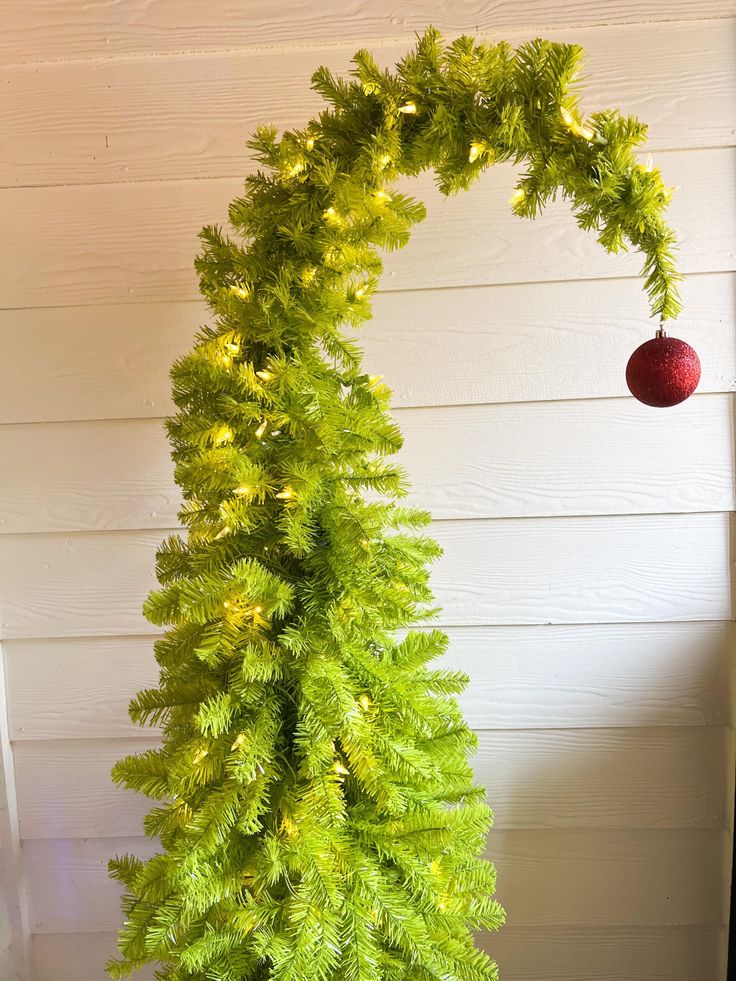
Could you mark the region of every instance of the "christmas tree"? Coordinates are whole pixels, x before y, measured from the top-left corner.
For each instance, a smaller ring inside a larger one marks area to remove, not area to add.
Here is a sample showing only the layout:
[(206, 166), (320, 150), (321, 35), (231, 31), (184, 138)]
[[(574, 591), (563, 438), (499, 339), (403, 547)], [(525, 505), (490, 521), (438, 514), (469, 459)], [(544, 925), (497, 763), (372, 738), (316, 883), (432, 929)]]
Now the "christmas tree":
[(568, 199), (579, 223), (612, 252), (629, 245), (641, 250), (652, 311), (664, 319), (678, 312), (672, 233), (661, 217), (669, 196), (657, 170), (638, 162), (634, 149), (645, 137), (643, 124), (608, 110), (584, 120), (569, 89), (581, 56), (578, 47), (537, 40), (517, 49), (462, 38), (445, 47), (431, 29), (393, 72), (380, 71), (367, 52), (357, 54), (353, 80), (340, 80), (320, 68), (312, 83), (331, 105), (300, 132), (259, 131), (251, 145), (262, 166), (228, 210), (234, 237), (206, 227), (196, 270), (214, 317), (172, 371), (175, 414), (168, 422), (186, 535), (168, 538), (156, 553), (159, 588), (145, 603), (148, 620), (169, 629), (154, 643), (161, 683), (137, 695), (129, 709), (135, 722), (162, 726), (162, 747), (121, 760), (113, 778), (160, 802), (145, 818), (145, 833), (160, 839), (161, 852), (146, 862), (127, 856), (111, 861), (111, 872), (125, 887), (121, 958), (107, 967), (118, 978), (149, 962), (159, 962), (158, 978), (239, 981), (479, 981), (496, 977), (496, 966), (473, 943), (471, 930), (499, 927), (504, 913), (492, 897), (495, 871), (481, 856), (491, 815), (468, 762), (475, 741), (454, 700), (467, 678), (429, 665), (448, 643), (444, 633), (420, 624), (435, 614), (427, 567), (440, 550), (423, 532), (429, 515), (398, 503), (407, 490), (404, 474), (388, 458), (401, 447), (401, 435), (388, 412), (389, 389), (361, 368), (361, 352), (346, 331), (368, 318), (384, 251), (403, 246), (424, 208), (391, 186), (397, 176), (432, 168), (445, 194), (467, 187), (492, 163), (511, 160), (525, 166), (512, 205), (517, 215), (533, 217), (557, 193)]

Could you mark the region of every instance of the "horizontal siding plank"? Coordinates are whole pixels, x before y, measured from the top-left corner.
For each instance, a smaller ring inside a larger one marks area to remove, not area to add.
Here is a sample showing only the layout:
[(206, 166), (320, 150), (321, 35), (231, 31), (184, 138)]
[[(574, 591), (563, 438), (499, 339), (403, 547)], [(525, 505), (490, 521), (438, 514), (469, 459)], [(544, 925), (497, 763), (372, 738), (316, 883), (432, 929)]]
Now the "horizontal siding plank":
[[(450, 647), (441, 662), (446, 667), (468, 673), (471, 682), (459, 699), (466, 719), (474, 729), (729, 725), (732, 717), (731, 675), (732, 625), (725, 622), (688, 623), (466, 627), (448, 628)], [(157, 684), (158, 670), (152, 651), (154, 636), (5, 641), (8, 725), (12, 740), (123, 737), (145, 737), (148, 731), (133, 724), (127, 714), (128, 703), (137, 690)]]
[[(437, 622), (446, 625), (629, 622), (673, 620), (723, 620), (731, 618), (729, 539), (729, 514), (706, 514), (436, 522), (429, 531), (446, 552), (433, 568), (433, 583), (437, 600), (443, 611)], [(154, 585), (154, 553), (164, 534), (160, 532), (103, 532), (66, 535), (7, 535), (0, 538), (0, 595), (2, 599), (2, 629), (5, 638), (97, 636), (146, 633), (146, 622), (139, 611), (149, 588)]]
[(642, 623), (467, 627), (448, 628), (450, 643), (443, 665), (468, 673), (471, 682), (461, 697), (462, 710), (470, 725), (477, 729), (682, 725), (725, 725), (731, 723), (733, 627), (731, 623)]
[(439, 522), (430, 530), (445, 552), (432, 577), (436, 596), (444, 611), (439, 620), (448, 624), (526, 623), (545, 622), (579, 623), (664, 620), (730, 619), (732, 606), (729, 586), (728, 517), (724, 515), (659, 515), (591, 518), (507, 519), (497, 522)]
[[(508, 924), (499, 932), (479, 935), (478, 942), (498, 963), (503, 981), (622, 981), (653, 981), (713, 981), (722, 974), (726, 950), (726, 932), (724, 927), (640, 927), (596, 928), (571, 926), (541, 929)], [(38, 981), (102, 981), (101, 965), (116, 952), (116, 934), (99, 933), (36, 934), (32, 940)], [(154, 977), (152, 967), (135, 975), (136, 981), (148, 981)], [(574, 965), (570, 962), (574, 950)]]
[[(0, 291), (3, 308), (185, 299), (197, 296), (192, 260), (198, 249), (197, 235), (202, 225), (224, 220), (228, 202), (241, 191), (241, 180), (225, 179), (8, 189), (0, 190), (0, 210), (4, 213), (8, 240), (13, 242), (0, 267)], [(413, 181), (400, 182), (428, 204), (428, 219), (415, 230), (411, 247), (387, 258), (383, 289), (392, 290), (629, 276), (638, 274), (642, 259), (634, 253), (613, 257), (577, 226), (564, 201), (552, 203), (538, 222), (521, 221), (513, 215), (507, 202), (516, 179), (512, 166), (499, 165), (470, 191), (450, 201), (441, 197), (428, 173)], [(732, 270), (736, 267), (736, 151), (732, 148), (697, 151), (675, 151), (659, 154), (665, 181), (681, 186), (671, 206), (671, 220), (681, 239), (683, 272), (712, 272)]]
[(728, 931), (723, 927), (581, 928), (573, 925), (550, 928), (518, 926), (510, 922), (497, 933), (483, 933), (478, 940), (478, 945), (489, 953), (499, 965), (499, 975), (505, 981), (634, 981), (714, 981), (725, 976)]
[[(581, 305), (581, 283), (566, 282), (381, 293), (374, 300), (374, 318), (358, 334), (368, 372), (387, 374), (396, 407), (489, 403), (628, 396), (624, 371), (629, 354), (654, 331), (647, 324), (646, 302), (636, 279), (586, 281), (585, 303)], [(196, 327), (210, 319), (203, 303), (194, 302), (0, 310), (0, 417), (5, 423), (164, 416), (171, 410), (169, 365), (189, 348)], [(699, 353), (703, 371), (698, 393), (732, 391), (736, 386), (736, 284), (732, 273), (689, 276), (683, 285), (684, 311), (670, 332), (690, 342)]]
[[(340, 75), (349, 71), (355, 43), (294, 49), (285, 60), (283, 51), (191, 53), (165, 58), (54, 62), (6, 67), (0, 92), (0, 111), (5, 123), (0, 139), (0, 187), (236, 176), (246, 167), (243, 140), (260, 125), (273, 124), (282, 130), (301, 126), (324, 107), (324, 102), (309, 86), (310, 75), (322, 63)], [(591, 110), (614, 105), (647, 121), (652, 149), (725, 146), (736, 143), (736, 76), (731, 69), (736, 55), (736, 31), (731, 20), (707, 20), (699, 22), (613, 26), (550, 33), (551, 40), (573, 40), (586, 50), (584, 109)], [(407, 42), (373, 45), (373, 54), (380, 66), (390, 68), (406, 53)], [(539, 33), (537, 25), (531, 33), (509, 35), (514, 45)]]
[[(726, 920), (726, 861), (729, 833), (715, 830), (493, 831), (489, 836), (490, 854), (498, 869), (498, 897), (506, 907), (510, 925), (532, 928), (586, 926), (591, 928), (669, 926), (720, 926)], [(40, 933), (115, 931), (122, 920), (118, 905), (118, 886), (107, 878), (106, 863), (111, 855), (131, 852), (145, 858), (156, 850), (154, 844), (141, 838), (27, 841), (24, 846), (33, 932)]]
[[(733, 416), (732, 394), (697, 396), (664, 415), (655, 416), (630, 399), (407, 409), (394, 411), (406, 442), (395, 460), (404, 467), (413, 487), (406, 503), (427, 508), (437, 520), (451, 519), (646, 513), (726, 511), (734, 509)], [(181, 497), (175, 484), (163, 419), (0, 426), (0, 458), (15, 462), (0, 473), (0, 528), (7, 533), (166, 528), (176, 524)]]
[[(103, 981), (106, 977), (104, 970), (107, 959), (119, 956), (116, 933), (77, 933), (62, 934), (37, 934), (32, 937), (32, 945), (35, 981)], [(154, 981), (155, 965), (137, 971), (131, 976), (134, 981)], [(692, 981), (701, 981), (699, 977)]]
[[(727, 826), (727, 787), (721, 776), (732, 763), (729, 730), (725, 727), (660, 727), (652, 729), (499, 730), (482, 732), (473, 762), (477, 782), (487, 788), (497, 828), (707, 828)], [(145, 749), (140, 740), (101, 739), (72, 741), (28, 741), (15, 744), (20, 827), (23, 838), (106, 837), (140, 834), (142, 817), (154, 804), (147, 799), (111, 784), (110, 768), (119, 757)]]
[(600, 926), (624, 923), (671, 925), (680, 923), (694, 925), (727, 923), (730, 870), (730, 832), (709, 831), (556, 831), (498, 831), (489, 838), (489, 854), (498, 869), (498, 897), (507, 911), (508, 921), (519, 925), (586, 924)]
[(352, 0), (343, 4), (296, 5), (288, 0), (250, 0), (246, 8), (237, 0), (213, 0), (205, 9), (198, 0), (127, 0), (123, 7), (115, 0), (90, 4), (84, 0), (57, 0), (52, 5), (42, 0), (8, 0), (5, 6), (7, 22), (0, 38), (0, 62), (8, 63), (186, 51), (217, 51), (224, 48), (285, 47), (284, 57), (292, 56), (287, 46), (319, 43), (337, 38), (363, 45), (367, 38), (377, 41), (405, 37), (409, 42), (430, 23), (447, 34), (508, 31), (526, 27), (535, 30), (650, 21), (664, 22), (723, 17), (733, 14), (732, 0), (700, 0), (696, 5), (680, 0), (575, 0), (552, 5), (544, 0), (482, 0), (467, 7), (461, 4), (438, 5), (429, 0), (410, 0), (399, 5), (391, 0)]

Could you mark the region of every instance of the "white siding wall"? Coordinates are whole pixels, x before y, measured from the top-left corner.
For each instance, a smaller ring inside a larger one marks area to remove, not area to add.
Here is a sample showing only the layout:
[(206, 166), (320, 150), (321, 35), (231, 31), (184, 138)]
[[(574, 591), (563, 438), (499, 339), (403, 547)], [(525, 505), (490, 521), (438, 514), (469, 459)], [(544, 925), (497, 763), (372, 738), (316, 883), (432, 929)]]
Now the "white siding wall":
[[(7, 717), (0, 730), (8, 791), (0, 809), (0, 878), (13, 930), (0, 935), (0, 976), (23, 981), (99, 981), (119, 918), (116, 889), (106, 878), (106, 859), (118, 850), (151, 851), (140, 835), (141, 801), (110, 786), (109, 765), (152, 737), (128, 724), (129, 695), (155, 679), (151, 632), (139, 609), (153, 581), (153, 549), (176, 520), (177, 498), (160, 420), (169, 411), (167, 369), (205, 315), (191, 267), (200, 225), (221, 219), (248, 166), (243, 141), (258, 122), (298, 125), (318, 106), (307, 77), (320, 62), (342, 70), (357, 47), (370, 46), (389, 65), (430, 20), (452, 35), (466, 30), (516, 41), (539, 33), (584, 44), (589, 52), (586, 106), (620, 105), (650, 122), (652, 151), (668, 183), (680, 185), (670, 213), (681, 237), (686, 307), (676, 331), (698, 348), (705, 368), (699, 394), (677, 409), (653, 411), (628, 398), (622, 372), (630, 351), (651, 334), (635, 256), (610, 258), (556, 205), (535, 223), (522, 223), (508, 212), (511, 168), (492, 169), (471, 193), (444, 203), (424, 177), (412, 189), (429, 204), (429, 217), (405, 252), (390, 257), (373, 321), (362, 334), (369, 364), (392, 384), (416, 501), (431, 508), (445, 553), (434, 580), (452, 642), (449, 660), (472, 675), (464, 710), (481, 734), (477, 768), (498, 817), (489, 843), (510, 925), (484, 943), (501, 963), (502, 981), (724, 981), (732, 822), (732, 642), (731, 515), (734, 509), (733, 392), (736, 382), (736, 40), (733, 1), (533, 0), (438, 4), (423, 0), (307, 4), (291, 0), (96, 0), (4, 0), (0, 47), (0, 213), (4, 217), (0, 270), (0, 604)], [(30, 943), (33, 969), (15, 966)]]

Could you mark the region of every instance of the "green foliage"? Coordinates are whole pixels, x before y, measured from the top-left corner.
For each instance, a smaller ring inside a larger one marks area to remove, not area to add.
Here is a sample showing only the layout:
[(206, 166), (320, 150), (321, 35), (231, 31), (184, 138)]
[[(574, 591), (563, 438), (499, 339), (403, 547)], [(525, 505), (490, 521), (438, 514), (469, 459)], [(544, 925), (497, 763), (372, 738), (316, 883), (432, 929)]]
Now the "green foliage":
[(467, 760), (476, 742), (454, 700), (467, 679), (427, 666), (447, 645), (444, 633), (411, 627), (434, 614), (427, 567), (440, 550), (423, 532), (430, 516), (397, 503), (407, 490), (401, 469), (385, 460), (401, 446), (401, 434), (388, 413), (390, 391), (361, 368), (361, 352), (344, 330), (367, 320), (382, 265), (377, 250), (401, 247), (425, 212), (420, 203), (390, 188), (396, 176), (432, 168), (445, 194), (469, 187), (491, 163), (508, 160), (523, 166), (513, 210), (532, 218), (558, 193), (568, 200), (581, 227), (594, 230), (605, 249), (639, 248), (654, 313), (666, 318), (678, 312), (672, 233), (661, 218), (668, 196), (657, 171), (638, 164), (634, 151), (646, 132), (639, 122), (605, 110), (584, 121), (569, 90), (581, 57), (577, 47), (537, 40), (518, 49), (462, 38), (445, 47), (431, 29), (393, 73), (379, 70), (368, 52), (358, 53), (352, 80), (342, 80), (319, 68), (312, 83), (331, 105), (298, 133), (260, 129), (251, 145), (262, 166), (229, 209), (234, 238), (206, 227), (196, 269), (215, 318), (171, 371), (177, 413), (168, 421), (186, 535), (169, 538), (158, 550), (159, 589), (145, 603), (148, 619), (169, 629), (154, 645), (161, 672), (158, 688), (139, 693), (129, 707), (134, 721), (163, 727), (162, 747), (118, 762), (114, 779), (159, 801), (143, 825), (164, 849), (148, 862), (125, 857), (111, 861), (111, 873), (126, 886), (120, 960), (108, 965), (111, 976), (122, 977), (148, 961), (160, 962), (159, 981), (480, 981), (497, 977), (494, 963), (474, 947), (470, 930), (500, 925), (504, 913), (493, 899), (494, 868), (481, 858), (490, 814)]

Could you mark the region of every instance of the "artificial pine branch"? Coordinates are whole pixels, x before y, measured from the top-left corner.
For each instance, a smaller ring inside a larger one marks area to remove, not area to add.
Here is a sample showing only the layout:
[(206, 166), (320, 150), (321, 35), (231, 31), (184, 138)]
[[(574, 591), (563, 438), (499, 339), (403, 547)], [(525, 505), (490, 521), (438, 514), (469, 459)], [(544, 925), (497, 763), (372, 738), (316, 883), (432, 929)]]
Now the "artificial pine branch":
[(473, 945), (470, 929), (497, 928), (505, 915), (492, 897), (496, 875), (482, 854), (491, 815), (467, 761), (476, 741), (453, 698), (468, 679), (426, 667), (448, 643), (442, 631), (410, 629), (433, 614), (427, 567), (440, 550), (422, 531), (430, 516), (396, 503), (407, 490), (402, 470), (383, 461), (401, 446), (401, 434), (388, 414), (389, 390), (362, 370), (360, 350), (344, 331), (368, 319), (382, 264), (376, 250), (402, 247), (424, 206), (391, 188), (395, 177), (432, 168), (445, 194), (467, 188), (493, 163), (510, 160), (524, 166), (512, 209), (532, 218), (558, 193), (568, 200), (581, 227), (592, 230), (610, 252), (631, 246), (641, 251), (652, 313), (667, 319), (679, 311), (672, 233), (662, 218), (669, 195), (657, 170), (639, 165), (634, 152), (646, 134), (643, 125), (609, 110), (583, 120), (571, 90), (582, 53), (577, 47), (538, 40), (517, 48), (461, 38), (448, 46), (430, 29), (393, 72), (380, 71), (368, 52), (360, 52), (348, 82), (319, 68), (312, 83), (331, 105), (299, 132), (262, 128), (250, 144), (262, 166), (229, 209), (234, 238), (213, 226), (204, 229), (196, 270), (215, 319), (171, 370), (177, 413), (168, 421), (186, 534), (163, 542), (156, 565), (161, 588), (146, 600), (146, 617), (169, 630), (154, 645), (161, 672), (159, 688), (139, 693), (129, 709), (136, 722), (162, 725), (162, 747), (117, 763), (113, 778), (162, 802), (145, 818), (145, 831), (159, 837), (164, 851), (146, 862), (118, 857), (110, 871), (125, 884), (122, 959), (108, 965), (111, 977), (122, 977), (149, 961), (160, 962), (159, 981), (492, 981), (496, 965)]

